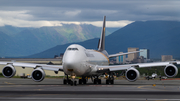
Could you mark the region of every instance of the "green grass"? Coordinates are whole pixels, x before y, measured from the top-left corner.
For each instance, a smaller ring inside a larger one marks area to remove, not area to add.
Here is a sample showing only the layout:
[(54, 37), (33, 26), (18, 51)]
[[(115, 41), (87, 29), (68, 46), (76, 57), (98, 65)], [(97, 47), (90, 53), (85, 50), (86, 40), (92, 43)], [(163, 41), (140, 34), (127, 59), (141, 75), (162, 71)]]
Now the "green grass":
[[(20, 78), (20, 76), (15, 76), (12, 78)], [(0, 77), (4, 77), (2, 73), (0, 73)]]
[(0, 77), (3, 77), (3, 75), (4, 74), (0, 73)]

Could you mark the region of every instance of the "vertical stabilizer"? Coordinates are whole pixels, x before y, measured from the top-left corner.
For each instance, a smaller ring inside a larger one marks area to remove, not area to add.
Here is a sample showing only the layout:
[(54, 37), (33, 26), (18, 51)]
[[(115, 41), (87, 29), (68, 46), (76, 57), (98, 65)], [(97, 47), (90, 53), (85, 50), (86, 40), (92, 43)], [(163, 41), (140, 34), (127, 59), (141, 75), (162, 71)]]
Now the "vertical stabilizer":
[(99, 43), (98, 50), (98, 51), (102, 51), (105, 50), (105, 28), (106, 16), (104, 16), (103, 25), (102, 31)]

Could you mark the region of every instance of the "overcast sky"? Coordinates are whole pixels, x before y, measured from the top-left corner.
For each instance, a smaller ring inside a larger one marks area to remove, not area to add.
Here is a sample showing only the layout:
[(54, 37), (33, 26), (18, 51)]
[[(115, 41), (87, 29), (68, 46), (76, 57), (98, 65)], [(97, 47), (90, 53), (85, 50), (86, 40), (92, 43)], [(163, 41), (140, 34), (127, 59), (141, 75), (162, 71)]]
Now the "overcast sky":
[(63, 23), (68, 24), (74, 23), (75, 24), (93, 24), (93, 25), (101, 27), (102, 25), (103, 16), (106, 15), (107, 21), (106, 27), (122, 27), (134, 21), (158, 20), (180, 20), (180, 0), (0, 0), (0, 26), (9, 25), (21, 27), (31, 27), (54, 26), (61, 26)]

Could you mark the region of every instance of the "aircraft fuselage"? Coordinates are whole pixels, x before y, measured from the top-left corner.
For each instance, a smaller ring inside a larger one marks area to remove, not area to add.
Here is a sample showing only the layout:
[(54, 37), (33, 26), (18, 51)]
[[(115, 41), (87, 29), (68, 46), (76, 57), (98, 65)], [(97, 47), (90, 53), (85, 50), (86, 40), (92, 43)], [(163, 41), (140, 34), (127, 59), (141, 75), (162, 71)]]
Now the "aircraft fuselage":
[(94, 50), (85, 49), (84, 47), (76, 44), (72, 44), (74, 45), (71, 45), (67, 48), (63, 57), (63, 69), (66, 74), (70, 75), (81, 76), (85, 76), (98, 75), (98, 73), (96, 73), (96, 66), (99, 65), (109, 65), (109, 60), (108, 56), (107, 56), (101, 52)]

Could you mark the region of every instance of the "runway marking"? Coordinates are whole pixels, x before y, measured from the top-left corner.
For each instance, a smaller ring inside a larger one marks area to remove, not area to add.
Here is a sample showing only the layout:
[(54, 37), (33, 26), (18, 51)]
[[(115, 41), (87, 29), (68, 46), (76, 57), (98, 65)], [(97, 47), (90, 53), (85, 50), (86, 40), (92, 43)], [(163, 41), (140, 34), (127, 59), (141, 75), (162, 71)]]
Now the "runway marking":
[(43, 98), (34, 98), (30, 97), (22, 98), (14, 98), (16, 97), (10, 98), (4, 97), (0, 97), (0, 100), (118, 100), (127, 101), (125, 100), (138, 101), (136, 100), (140, 101), (151, 100), (155, 100), (168, 101), (168, 100), (175, 101), (180, 101), (180, 99), (168, 99), (154, 98), (45, 98), (47, 97)]
[(168, 90), (160, 88), (158, 87), (160, 86), (156, 87), (150, 85), (146, 85), (144, 86), (138, 86), (137, 88), (141, 89), (148, 90), (148, 89), (152, 91), (155, 90), (164, 91), (168, 91)]
[(44, 89), (33, 89), (36, 91), (42, 91)]
[(12, 84), (14, 83), (5, 82), (4, 83), (8, 84)]
[(87, 85), (89, 86), (102, 87), (113, 87), (113, 85)]
[[(136, 88), (143, 89), (144, 89), (144, 87), (152, 87), (149, 85), (145, 85), (143, 86), (139, 86)], [(148, 88), (146, 88), (146, 89), (147, 89)]]
[(145, 86), (140, 86), (136, 88), (141, 88)]

